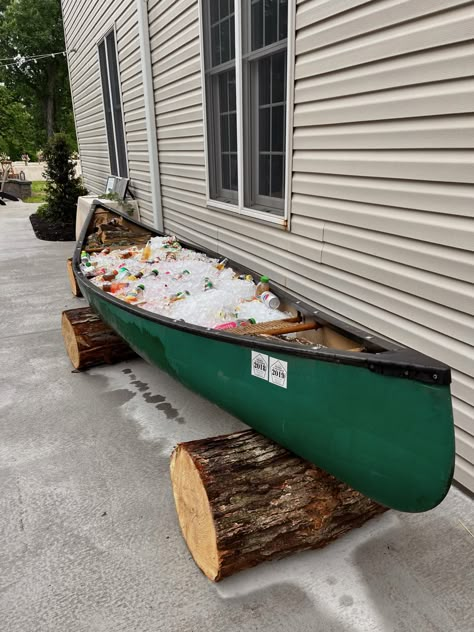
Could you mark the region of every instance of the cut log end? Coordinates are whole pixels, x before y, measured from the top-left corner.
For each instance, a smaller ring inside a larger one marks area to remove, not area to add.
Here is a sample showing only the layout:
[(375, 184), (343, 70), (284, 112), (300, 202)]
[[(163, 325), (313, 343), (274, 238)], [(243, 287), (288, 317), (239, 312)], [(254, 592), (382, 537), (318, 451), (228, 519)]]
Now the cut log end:
[(73, 269), (72, 262), (72, 258), (67, 259), (67, 272), (70, 285), (72, 294), (77, 297), (82, 297), (82, 294), (74, 274)]
[(80, 369), (80, 357), (78, 341), (72, 323), (68, 317), (67, 312), (63, 312), (62, 317), (62, 333), (67, 353), (75, 369)]
[(215, 581), (219, 573), (219, 557), (217, 548), (215, 527), (211, 509), (205, 488), (196, 466), (191, 457), (182, 446), (178, 446), (172, 456), (171, 465), (171, 474), (174, 495), (178, 517), (183, 536), (192, 555), (197, 565), (209, 579)]
[(302, 459), (265, 437), (251, 430), (224, 436), (184, 443), (177, 446), (171, 458), (171, 476), (177, 513), (183, 536), (197, 565), (210, 580), (216, 581), (263, 562), (282, 558), (292, 553), (322, 547), (386, 509), (319, 468)]

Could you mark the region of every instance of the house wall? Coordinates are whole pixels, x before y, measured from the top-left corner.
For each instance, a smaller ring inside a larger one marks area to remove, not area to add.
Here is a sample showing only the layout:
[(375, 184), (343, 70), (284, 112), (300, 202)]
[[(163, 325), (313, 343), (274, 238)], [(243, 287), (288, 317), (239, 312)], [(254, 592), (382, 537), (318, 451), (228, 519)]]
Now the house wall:
[(145, 221), (152, 222), (151, 190), (146, 137), (145, 112), (137, 21), (136, 0), (105, 0), (98, 2), (91, 0), (61, 0), (65, 29), (66, 46), (68, 50), (75, 49), (74, 53), (69, 53), (69, 69), (82, 170), (85, 184), (91, 194), (104, 194), (106, 179), (111, 172), (109, 158), (97, 48), (98, 41), (115, 25), (117, 37), (117, 51), (119, 63), (125, 132), (127, 146), (130, 187), (139, 202), (141, 215)]
[[(149, 0), (149, 23), (165, 230), (224, 253), (334, 312), (350, 316), (353, 321), (446, 362), (453, 368), (453, 397), (457, 441), (456, 480), (474, 490), (474, 207), (472, 131), (474, 45), (469, 40), (474, 24), (473, 3), (450, 0), (377, 0), (299, 0), (296, 11), (294, 142), (290, 231), (207, 208), (198, 0)], [(92, 183), (89, 165), (108, 162), (95, 48), (80, 61), (71, 61), (83, 165)], [(138, 73), (138, 45), (119, 16), (119, 54), (125, 103), (129, 157), (143, 183), (144, 123)], [(92, 98), (80, 100), (81, 76), (95, 83)], [(78, 5), (94, 7), (93, 3), (64, 1), (68, 11), (81, 15)], [(133, 15), (132, 2), (112, 3)], [(77, 37), (81, 30), (77, 21), (66, 26)], [(90, 30), (81, 34), (83, 45), (90, 48)], [(105, 13), (104, 4), (95, 12)]]

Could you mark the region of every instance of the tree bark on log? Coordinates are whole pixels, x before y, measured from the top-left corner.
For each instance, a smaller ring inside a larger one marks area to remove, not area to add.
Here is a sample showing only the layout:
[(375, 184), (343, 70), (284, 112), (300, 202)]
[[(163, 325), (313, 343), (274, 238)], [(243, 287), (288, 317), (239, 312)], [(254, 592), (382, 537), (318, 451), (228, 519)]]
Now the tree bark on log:
[(177, 512), (182, 533), (195, 562), (209, 579), (217, 581), (262, 562), (282, 558), (295, 552), (323, 547), (353, 528), (358, 527), (386, 509), (319, 468), (300, 458), (274, 442), (252, 430), (184, 443), (177, 446), (171, 457), (171, 476)]
[(77, 297), (83, 297), (81, 292), (73, 271), (72, 262), (72, 258), (68, 258), (67, 263), (67, 272), (70, 285), (72, 294)]
[(111, 364), (135, 357), (135, 353), (123, 339), (119, 336), (94, 313), (90, 307), (68, 310), (62, 312), (62, 332), (67, 353), (75, 369), (85, 369), (106, 363)]

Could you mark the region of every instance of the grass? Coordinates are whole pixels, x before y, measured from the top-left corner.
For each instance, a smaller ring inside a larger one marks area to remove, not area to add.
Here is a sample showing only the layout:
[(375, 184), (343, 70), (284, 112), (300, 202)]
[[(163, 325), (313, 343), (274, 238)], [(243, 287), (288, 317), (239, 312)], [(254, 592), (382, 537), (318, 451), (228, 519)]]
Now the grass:
[(46, 190), (45, 192), (46, 182), (44, 181), (32, 181), (32, 196), (24, 199), (23, 201), (27, 203), (43, 203), (46, 198)]

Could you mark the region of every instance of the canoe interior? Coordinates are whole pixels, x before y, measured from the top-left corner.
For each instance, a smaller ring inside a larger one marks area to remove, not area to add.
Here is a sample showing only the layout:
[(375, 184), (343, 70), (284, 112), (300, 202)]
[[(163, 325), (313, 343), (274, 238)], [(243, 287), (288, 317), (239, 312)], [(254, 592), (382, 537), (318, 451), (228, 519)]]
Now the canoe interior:
[[(269, 339), (277, 340), (282, 344), (294, 344), (298, 345), (319, 346), (329, 349), (348, 351), (358, 353), (364, 351), (368, 353), (379, 353), (385, 350), (380, 344), (370, 343), (353, 334), (336, 330), (328, 325), (318, 321), (313, 312), (306, 309), (300, 305), (283, 300), (278, 311), (290, 313), (297, 326), (293, 329), (288, 326), (288, 333), (274, 336), (271, 331), (255, 334), (257, 336), (264, 336)], [(83, 249), (90, 253), (100, 252), (105, 246), (112, 250), (125, 249), (132, 246), (143, 247), (149, 239), (158, 233), (138, 225), (113, 211), (104, 208), (98, 207), (88, 227), (86, 235), (87, 239), (83, 245)], [(249, 271), (236, 263), (230, 262), (231, 266), (237, 274), (243, 274)], [(304, 322), (315, 322), (315, 328), (304, 331), (297, 331)], [(206, 252), (211, 256), (219, 258), (218, 254)], [(188, 249), (200, 250), (192, 246), (186, 244)]]

